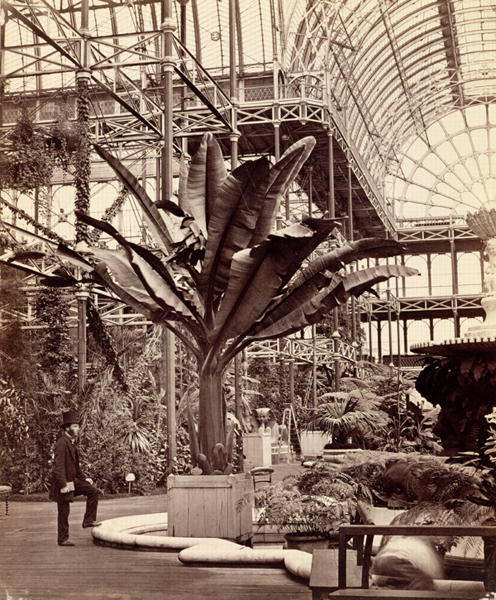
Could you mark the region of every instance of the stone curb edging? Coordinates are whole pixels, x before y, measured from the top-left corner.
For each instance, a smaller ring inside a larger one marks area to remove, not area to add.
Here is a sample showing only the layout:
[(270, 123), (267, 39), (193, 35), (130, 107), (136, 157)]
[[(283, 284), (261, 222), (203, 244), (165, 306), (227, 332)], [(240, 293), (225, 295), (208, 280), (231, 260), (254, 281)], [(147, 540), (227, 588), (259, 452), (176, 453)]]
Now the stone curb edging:
[[(181, 562), (191, 564), (257, 567), (262, 565), (285, 568), (294, 576), (309, 580), (312, 562), (312, 555), (304, 551), (284, 549), (254, 549), (221, 538), (198, 538), (144, 535), (154, 531), (167, 529), (167, 513), (148, 514), (115, 518), (103, 521), (101, 525), (92, 529), (91, 533), (96, 542), (139, 550), (163, 550), (176, 551)], [(474, 588), (474, 582), (455, 582), (448, 580), (435, 580), (436, 589), (441, 590), (468, 589), (484, 594), (483, 582), (477, 582)], [(335, 557), (337, 569), (337, 554)]]
[(179, 551), (178, 559), (184, 563), (207, 563), (254, 566), (264, 565), (285, 567), (291, 574), (309, 580), (312, 560), (312, 555), (304, 551), (281, 549), (254, 549), (226, 540), (218, 538), (198, 538), (148, 535), (150, 532), (167, 529), (167, 513), (153, 513), (136, 516), (119, 517), (103, 521), (100, 526), (93, 528), (91, 532), (96, 543), (101, 543), (138, 549)]

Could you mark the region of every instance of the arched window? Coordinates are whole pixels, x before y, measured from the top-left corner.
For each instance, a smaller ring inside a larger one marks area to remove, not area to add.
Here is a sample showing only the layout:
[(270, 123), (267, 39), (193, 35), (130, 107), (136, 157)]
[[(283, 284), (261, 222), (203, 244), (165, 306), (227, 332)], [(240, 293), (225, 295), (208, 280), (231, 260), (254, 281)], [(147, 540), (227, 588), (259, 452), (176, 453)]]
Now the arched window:
[(480, 326), (483, 321), (482, 317), (473, 317), (469, 318), (464, 318), (460, 319), (460, 328), (462, 337), (468, 334), (470, 328)]
[(431, 278), (432, 296), (440, 296), (451, 295), (453, 291), (453, 281), (451, 259), (450, 255), (446, 254), (438, 254), (432, 255), (431, 264)]
[(429, 294), (428, 285), (428, 275), (426, 257), (425, 255), (420, 255), (416, 256), (409, 256), (405, 258), (405, 265), (411, 267), (415, 268), (419, 271), (419, 275), (405, 278), (405, 295), (408, 297), (413, 297), (426, 296)]
[(482, 289), (481, 274), (480, 257), (479, 253), (472, 252), (470, 253), (459, 253), (457, 257), (459, 288), (459, 294), (476, 294), (480, 293)]
[(423, 343), (430, 341), (430, 336), (429, 325), (426, 320), (414, 320), (408, 322), (408, 345), (410, 349), (413, 344)]
[(450, 318), (446, 318), (442, 319), (434, 319), (434, 341), (441, 341), (455, 338), (454, 319)]

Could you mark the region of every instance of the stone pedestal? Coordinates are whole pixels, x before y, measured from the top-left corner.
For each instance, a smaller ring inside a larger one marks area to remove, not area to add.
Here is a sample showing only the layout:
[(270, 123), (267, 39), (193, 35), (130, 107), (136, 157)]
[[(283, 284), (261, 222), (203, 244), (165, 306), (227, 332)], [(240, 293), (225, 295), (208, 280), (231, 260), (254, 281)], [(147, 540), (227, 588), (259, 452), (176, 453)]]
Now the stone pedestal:
[(249, 471), (252, 467), (266, 466), (270, 466), (272, 463), (271, 448), (271, 442), (272, 438), (270, 430), (266, 433), (251, 433), (243, 435), (243, 447), (245, 471)]

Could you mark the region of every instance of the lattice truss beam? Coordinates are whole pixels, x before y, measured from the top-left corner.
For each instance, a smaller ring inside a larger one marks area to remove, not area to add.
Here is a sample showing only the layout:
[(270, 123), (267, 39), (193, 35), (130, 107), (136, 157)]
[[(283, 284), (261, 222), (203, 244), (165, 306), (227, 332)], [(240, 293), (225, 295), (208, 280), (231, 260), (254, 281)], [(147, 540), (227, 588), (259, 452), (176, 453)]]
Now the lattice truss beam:
[[(151, 326), (152, 322), (146, 319), (143, 315), (130, 311), (114, 298), (107, 294), (106, 291), (96, 287), (92, 289), (92, 296), (103, 322), (108, 326), (127, 326), (142, 327)], [(27, 277), (22, 288), (28, 295), (28, 300), (24, 311), (19, 309), (13, 310), (10, 306), (0, 303), (0, 330), (8, 326), (13, 321), (20, 323), (20, 328), (28, 330), (38, 329), (44, 327), (34, 315), (29, 297), (35, 294), (39, 288), (34, 277)], [(78, 308), (75, 296), (69, 303), (68, 326), (72, 328), (76, 329), (78, 325)]]
[[(26, 30), (32, 34), (33, 44), (9, 45), (5, 40), (2, 48), (5, 71), (3, 75), (5, 82), (21, 78), (47, 78), (51, 75), (65, 76), (68, 88), (73, 87), (75, 75), (78, 71), (87, 70), (91, 77), (95, 118), (92, 132), (98, 140), (104, 138), (109, 143), (120, 143), (145, 139), (160, 141), (163, 137), (163, 105), (162, 72), (164, 60), (164, 34), (156, 18), (153, 28), (133, 36), (119, 33), (113, 21), (113, 34), (108, 36), (97, 36), (76, 28), (72, 12), (70, 20), (54, 7), (54, 3), (47, 0), (3, 0), (3, 14), (10, 28), (13, 21), (20, 30)], [(174, 132), (176, 136), (215, 130), (231, 131), (232, 103), (216, 82), (181, 42), (178, 37), (174, 35), (174, 68), (177, 86), (175, 100), (177, 107), (174, 118)], [(113, 101), (119, 109), (110, 117), (98, 104), (99, 97), (106, 102)], [(34, 94), (42, 93), (49, 100), (61, 91), (57, 88), (52, 90), (33, 89)], [(198, 100), (201, 108), (186, 109), (188, 94)]]
[[(420, 319), (434, 312), (439, 313), (443, 313), (446, 317), (450, 317), (454, 314), (458, 314), (462, 317), (464, 312), (476, 313), (477, 315), (482, 314), (480, 302), (483, 294), (475, 295), (441, 296), (433, 296), (429, 298), (402, 298), (398, 300), (398, 306), (396, 310), (393, 310), (393, 314), (400, 314), (401, 318)], [(372, 299), (372, 309), (376, 318), (387, 321), (388, 309), (391, 305), (389, 299)]]
[(261, 358), (272, 359), (276, 357), (281, 359), (293, 360), (298, 364), (312, 364), (330, 366), (333, 360), (338, 360), (343, 363), (354, 364), (358, 359), (358, 352), (356, 347), (341, 339), (332, 339), (318, 336), (314, 339), (285, 338), (280, 340), (268, 340), (254, 343), (247, 349), (247, 356), (254, 358)]

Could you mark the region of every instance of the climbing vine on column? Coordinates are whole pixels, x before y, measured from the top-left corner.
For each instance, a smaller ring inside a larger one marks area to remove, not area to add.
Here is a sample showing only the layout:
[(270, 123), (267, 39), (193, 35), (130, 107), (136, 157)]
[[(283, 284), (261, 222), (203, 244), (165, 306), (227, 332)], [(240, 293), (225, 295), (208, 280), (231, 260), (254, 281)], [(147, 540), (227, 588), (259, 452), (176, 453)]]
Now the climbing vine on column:
[(112, 366), (114, 370), (114, 375), (116, 379), (122, 387), (124, 391), (127, 391), (127, 385), (124, 373), (119, 363), (118, 356), (114, 346), (113, 339), (101, 317), (99, 312), (90, 296), (88, 300), (86, 308), (87, 312), (87, 318), (88, 328), (97, 344), (100, 348), (108, 364)]
[[(75, 209), (86, 214), (89, 214), (90, 192), (90, 152), (89, 129), (89, 115), (90, 107), (88, 78), (85, 73), (80, 73), (77, 80), (77, 119), (80, 138), (79, 146), (76, 154), (74, 180), (76, 190)], [(76, 223), (76, 242), (83, 241), (88, 241), (87, 225), (77, 218)]]
[(41, 287), (37, 294), (34, 309), (36, 318), (44, 327), (38, 332), (37, 337), (39, 345), (38, 363), (41, 370), (52, 376), (60, 375), (59, 379), (62, 379), (63, 372), (71, 372), (74, 367), (74, 361), (69, 323), (69, 306), (70, 292), (56, 288)]

